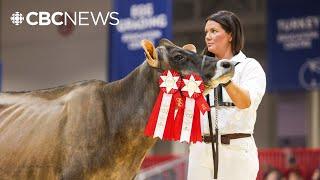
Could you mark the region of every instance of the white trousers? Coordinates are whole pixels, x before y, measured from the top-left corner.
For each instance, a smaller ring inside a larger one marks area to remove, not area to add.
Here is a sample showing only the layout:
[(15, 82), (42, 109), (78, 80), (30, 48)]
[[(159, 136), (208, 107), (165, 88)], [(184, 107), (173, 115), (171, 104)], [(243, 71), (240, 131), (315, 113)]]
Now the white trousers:
[[(254, 139), (253, 137), (249, 137), (245, 138), (242, 138), (230, 140), (230, 145), (219, 144), (219, 155), (218, 178), (220, 180), (255, 180), (259, 169), (259, 163), (257, 150)], [(190, 144), (189, 151), (188, 180), (211, 180), (214, 178), (213, 173), (213, 166), (212, 149), (211, 144), (200, 143)]]

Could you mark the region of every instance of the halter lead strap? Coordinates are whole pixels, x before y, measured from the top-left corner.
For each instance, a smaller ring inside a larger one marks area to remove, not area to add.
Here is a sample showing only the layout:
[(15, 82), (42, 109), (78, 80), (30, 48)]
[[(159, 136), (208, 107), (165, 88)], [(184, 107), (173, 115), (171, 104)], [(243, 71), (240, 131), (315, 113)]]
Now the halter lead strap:
[(204, 64), (206, 57), (206, 55), (203, 55), (201, 66), (201, 72), (203, 70)]
[[(215, 106), (215, 118), (215, 132), (216, 138), (213, 138), (213, 129), (212, 124), (211, 111), (208, 111), (208, 119), (210, 135), (211, 139), (212, 153), (214, 168), (214, 179), (217, 179), (218, 175), (218, 171), (219, 151), (218, 146), (219, 148), (218, 142), (219, 144), (219, 137), (218, 118), (218, 112), (217, 108), (221, 105), (219, 104), (223, 104), (222, 95), (222, 86), (220, 85), (218, 85), (218, 87), (214, 89), (214, 96), (215, 102), (214, 100)], [(206, 94), (206, 99), (210, 107), (210, 98), (209, 93), (207, 96)], [(235, 65), (235, 66), (239, 64), (239, 62), (238, 61)]]

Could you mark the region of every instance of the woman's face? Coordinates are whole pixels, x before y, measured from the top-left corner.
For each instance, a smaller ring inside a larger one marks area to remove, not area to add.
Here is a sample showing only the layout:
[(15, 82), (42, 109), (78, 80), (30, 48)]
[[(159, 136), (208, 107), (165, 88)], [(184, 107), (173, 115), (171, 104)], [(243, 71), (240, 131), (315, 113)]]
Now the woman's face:
[(208, 51), (214, 54), (219, 57), (220, 56), (225, 56), (223, 55), (227, 52), (225, 51), (231, 51), (231, 44), (232, 38), (231, 33), (227, 33), (222, 27), (220, 24), (215, 21), (211, 20), (208, 20), (205, 26), (205, 41), (208, 48)]

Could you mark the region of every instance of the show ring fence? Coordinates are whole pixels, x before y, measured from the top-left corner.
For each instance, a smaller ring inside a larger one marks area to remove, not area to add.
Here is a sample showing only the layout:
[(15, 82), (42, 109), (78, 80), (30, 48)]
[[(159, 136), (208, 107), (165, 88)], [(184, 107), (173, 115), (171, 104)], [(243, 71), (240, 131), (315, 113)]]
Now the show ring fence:
[[(285, 172), (287, 168), (288, 161), (287, 157), (289, 152), (295, 157), (296, 163), (302, 174), (306, 179), (310, 179), (313, 172), (317, 167), (320, 167), (320, 149), (292, 148), (294, 149), (284, 148), (277, 148), (273, 149), (260, 149), (259, 154), (260, 168), (257, 179), (262, 180), (263, 174), (267, 167), (273, 167), (278, 169), (283, 172)], [(136, 176), (135, 180), (187, 180), (188, 155), (175, 156), (177, 155), (166, 155), (164, 156), (150, 156), (146, 157), (142, 165), (141, 170), (137, 176)]]

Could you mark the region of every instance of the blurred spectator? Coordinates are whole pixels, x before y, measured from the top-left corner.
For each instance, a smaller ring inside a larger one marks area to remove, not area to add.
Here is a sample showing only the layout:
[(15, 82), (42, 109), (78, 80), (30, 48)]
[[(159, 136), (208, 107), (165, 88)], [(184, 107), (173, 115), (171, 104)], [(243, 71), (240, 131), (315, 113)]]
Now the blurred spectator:
[(263, 177), (263, 180), (284, 180), (283, 175), (278, 169), (274, 168), (269, 168), (271, 169), (267, 170)]
[(286, 158), (286, 167), (287, 169), (296, 168), (297, 166), (296, 159), (293, 153), (291, 148), (287, 147), (284, 147), (283, 150), (284, 154)]
[(286, 176), (287, 180), (303, 180), (304, 178), (303, 179), (301, 171), (297, 168), (291, 168), (293, 169), (289, 169), (286, 173)]
[(313, 173), (312, 176), (312, 180), (320, 180), (320, 167), (318, 168), (316, 168)]
[(287, 158), (287, 169), (285, 173), (285, 176), (287, 180), (302, 180), (304, 179), (300, 168), (299, 167), (295, 157), (291, 149), (285, 149), (285, 153)]

